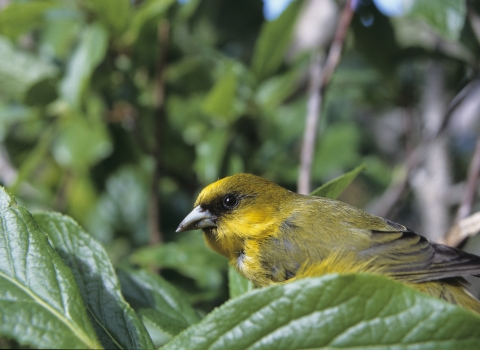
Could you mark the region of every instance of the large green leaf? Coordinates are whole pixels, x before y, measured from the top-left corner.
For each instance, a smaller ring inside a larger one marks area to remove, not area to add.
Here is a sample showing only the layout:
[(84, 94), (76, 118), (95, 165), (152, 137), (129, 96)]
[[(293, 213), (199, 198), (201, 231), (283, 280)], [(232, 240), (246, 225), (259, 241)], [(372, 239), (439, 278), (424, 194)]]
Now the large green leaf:
[(263, 25), (259, 38), (257, 40), (252, 60), (252, 69), (254, 73), (259, 81), (269, 76), (278, 69), (282, 62), (286, 51), (291, 41), (293, 30), (297, 16), (304, 1), (293, 1), (289, 6), (278, 18)]
[(17, 206), (14, 200), (0, 186), (0, 336), (12, 338), (21, 344), (44, 348), (101, 348), (90, 321), (73, 273), (49, 243), (47, 237), (41, 232), (30, 214), (25, 208)]
[(164, 349), (249, 349), (291, 349), (320, 348), (377, 349), (384, 348), (407, 349), (476, 349), (480, 341), (480, 317), (466, 310), (417, 292), (410, 288), (381, 276), (362, 274), (333, 274), (255, 290), (228, 302), (211, 313), (198, 324), (189, 328), (166, 345)]
[(310, 195), (315, 196), (320, 196), (332, 199), (336, 199), (343, 192), (365, 167), (365, 164), (362, 164), (354, 169), (326, 183), (313, 191)]
[(108, 39), (107, 31), (99, 24), (91, 24), (84, 32), (81, 37), (80, 42), (68, 64), (66, 75), (61, 83), (60, 90), (62, 96), (74, 107), (79, 107), (83, 95), (88, 85), (91, 76), (94, 70), (104, 58), (107, 51)]
[(102, 343), (105, 348), (146, 349), (155, 348), (141, 320), (123, 298), (120, 289), (120, 285), (109, 259), (102, 245), (87, 233), (72, 219), (57, 213), (51, 213), (41, 212), (34, 215), (35, 219), (42, 230), (47, 233), (55, 248), (73, 271), (81, 292), (81, 296), (86, 304), (96, 331)]
[(143, 270), (121, 270), (119, 273), (123, 293), (133, 306), (138, 309), (143, 318), (147, 318), (160, 329), (171, 335), (176, 335), (191, 325), (196, 323), (200, 320), (195, 311), (178, 290), (162, 278), (158, 276)]

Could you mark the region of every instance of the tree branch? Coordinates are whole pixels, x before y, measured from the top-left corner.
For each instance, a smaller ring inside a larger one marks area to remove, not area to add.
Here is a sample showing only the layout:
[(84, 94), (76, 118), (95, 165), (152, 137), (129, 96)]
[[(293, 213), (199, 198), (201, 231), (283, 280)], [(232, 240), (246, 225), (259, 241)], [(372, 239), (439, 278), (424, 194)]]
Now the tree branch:
[(370, 212), (378, 216), (387, 217), (395, 204), (403, 194), (408, 184), (408, 180), (411, 174), (424, 160), (432, 143), (445, 133), (451, 117), (453, 113), (473, 90), (478, 79), (477, 77), (467, 84), (451, 101), (448, 106), (442, 122), (439, 128), (424, 136), (420, 142), (406, 158), (404, 168), (400, 175), (394, 178), (392, 182), (385, 192), (371, 206)]
[(456, 221), (458, 221), (466, 217), (470, 214), (477, 190), (478, 184), (478, 179), (480, 175), (480, 137), (477, 141), (475, 150), (469, 167), (467, 180), (467, 184), (465, 190), (463, 194), (462, 200), (457, 212)]
[(347, 0), (339, 20), (333, 41), (327, 56), (324, 66), (321, 66), (322, 58), (320, 54), (316, 53), (312, 59), (309, 71), (311, 78), (309, 88), (309, 95), (306, 122), (300, 158), (300, 168), (297, 189), (298, 193), (305, 194), (310, 193), (311, 177), (311, 168), (313, 160), (317, 129), (322, 106), (323, 96), (333, 74), (340, 60), (340, 57), (345, 38), (353, 16), (356, 0)]

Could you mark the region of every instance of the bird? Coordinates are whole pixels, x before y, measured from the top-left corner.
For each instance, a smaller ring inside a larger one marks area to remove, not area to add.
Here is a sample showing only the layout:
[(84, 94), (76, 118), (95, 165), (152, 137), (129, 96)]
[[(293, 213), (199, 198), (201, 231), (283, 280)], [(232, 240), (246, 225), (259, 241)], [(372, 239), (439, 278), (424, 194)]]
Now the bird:
[(480, 277), (480, 257), (449, 246), (432, 242), (402, 225), (374, 215), (340, 201), (321, 197), (298, 194), (256, 175), (241, 173), (226, 177), (208, 185), (200, 192), (192, 210), (179, 225), (176, 232), (201, 229), (206, 245), (229, 260), (230, 264), (242, 275), (258, 287), (291, 282), (301, 278), (319, 276), (330, 273), (368, 273), (379, 274), (401, 282), (419, 291), (475, 312), (480, 313), (480, 303), (467, 289), (468, 284), (464, 277), (468, 275)]

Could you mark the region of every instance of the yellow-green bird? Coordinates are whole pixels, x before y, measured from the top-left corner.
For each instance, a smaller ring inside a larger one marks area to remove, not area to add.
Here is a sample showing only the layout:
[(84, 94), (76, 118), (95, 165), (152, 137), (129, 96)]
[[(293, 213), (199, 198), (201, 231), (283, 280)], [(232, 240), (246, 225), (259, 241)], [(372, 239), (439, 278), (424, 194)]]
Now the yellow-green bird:
[(423, 292), (480, 313), (480, 302), (465, 289), (466, 282), (462, 276), (471, 275), (480, 276), (480, 257), (440, 244), (433, 243), (404, 226), (371, 214), (339, 201), (319, 197), (300, 195), (262, 178), (251, 174), (237, 174), (217, 181), (204, 188), (195, 202), (193, 211), (180, 223), (177, 232), (202, 229), (206, 244), (215, 251), (227, 257), (231, 265), (258, 287), (278, 283), (289, 282), (302, 277), (317, 276), (327, 273), (344, 273), (367, 272), (385, 275)]

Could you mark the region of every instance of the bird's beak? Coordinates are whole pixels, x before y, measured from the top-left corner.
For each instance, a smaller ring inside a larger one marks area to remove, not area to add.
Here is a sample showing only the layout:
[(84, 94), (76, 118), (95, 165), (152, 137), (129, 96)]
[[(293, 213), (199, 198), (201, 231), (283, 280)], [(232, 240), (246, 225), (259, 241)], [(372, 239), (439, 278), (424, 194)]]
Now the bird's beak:
[(197, 206), (191, 211), (179, 225), (176, 232), (182, 232), (192, 230), (199, 229), (216, 226), (215, 222), (213, 221), (215, 218), (208, 210), (204, 209), (200, 206)]

